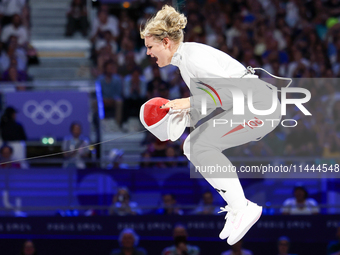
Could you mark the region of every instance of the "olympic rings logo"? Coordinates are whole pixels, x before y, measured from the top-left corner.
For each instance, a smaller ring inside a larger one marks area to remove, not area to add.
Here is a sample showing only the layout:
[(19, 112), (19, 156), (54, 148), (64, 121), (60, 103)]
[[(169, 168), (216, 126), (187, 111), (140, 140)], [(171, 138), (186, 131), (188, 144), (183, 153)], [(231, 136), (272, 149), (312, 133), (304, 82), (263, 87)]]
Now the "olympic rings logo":
[(49, 121), (52, 124), (56, 125), (60, 124), (63, 120), (71, 114), (73, 109), (71, 103), (66, 100), (59, 100), (56, 104), (50, 100), (43, 100), (40, 104), (34, 100), (29, 100), (24, 104), (23, 108), (23, 112), (25, 116), (31, 119), (34, 123), (38, 125), (42, 125)]

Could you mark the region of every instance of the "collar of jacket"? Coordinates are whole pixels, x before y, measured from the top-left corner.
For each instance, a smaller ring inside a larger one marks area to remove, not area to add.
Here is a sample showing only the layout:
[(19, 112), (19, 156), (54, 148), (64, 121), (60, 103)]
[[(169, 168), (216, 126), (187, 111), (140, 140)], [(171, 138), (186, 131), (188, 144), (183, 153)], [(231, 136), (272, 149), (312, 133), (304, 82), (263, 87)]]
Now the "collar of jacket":
[(177, 49), (172, 58), (170, 64), (175, 66), (179, 66), (181, 62), (182, 59), (183, 43), (182, 41), (179, 45), (178, 49)]

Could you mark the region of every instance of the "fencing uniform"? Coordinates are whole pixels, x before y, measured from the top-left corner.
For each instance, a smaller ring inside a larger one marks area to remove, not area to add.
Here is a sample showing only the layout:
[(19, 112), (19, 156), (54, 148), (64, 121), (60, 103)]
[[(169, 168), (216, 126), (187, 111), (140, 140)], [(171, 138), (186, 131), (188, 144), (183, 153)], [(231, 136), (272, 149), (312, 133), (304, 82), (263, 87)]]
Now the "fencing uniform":
[[(203, 44), (189, 42), (191, 43), (182, 43), (181, 42), (170, 63), (178, 67), (183, 79), (189, 88), (193, 96), (191, 98), (191, 107), (197, 109), (195, 104), (201, 100), (195, 100), (196, 87), (197, 83), (201, 80), (209, 82), (209, 86), (218, 92), (222, 108), (226, 110), (213, 118), (218, 119), (232, 120), (233, 123), (244, 123), (244, 121), (253, 120), (254, 126), (248, 125), (214, 125), (214, 120), (211, 119), (194, 130), (186, 139), (184, 145), (184, 153), (191, 162), (196, 166), (205, 167), (214, 165), (227, 166), (232, 164), (226, 156), (222, 152), (223, 150), (257, 140), (273, 130), (278, 125), (278, 121), (274, 122), (276, 123), (260, 121), (264, 119), (281, 119), (280, 108), (279, 102), (274, 112), (265, 116), (253, 114), (245, 103), (243, 115), (233, 115), (233, 95), (229, 89), (224, 89), (221, 85), (224, 81), (242, 91), (245, 96), (251, 87), (253, 91), (253, 105), (255, 109), (264, 110), (268, 109), (272, 106), (273, 91), (274, 87), (260, 80), (256, 75), (248, 74), (245, 76), (247, 69), (240, 63), (225, 53), (214, 48)], [(211, 175), (202, 173), (205, 179), (215, 188), (228, 204), (234, 209), (241, 209), (246, 205), (247, 201), (244, 196), (244, 193), (236, 174), (229, 174), (228, 178), (211, 178)], [(207, 104), (208, 108), (216, 107), (212, 100), (207, 100)], [(232, 81), (233, 78), (239, 78), (243, 76), (244, 82)]]
[[(169, 139), (173, 141), (177, 140), (183, 132), (187, 123), (191, 122), (188, 126), (193, 126), (200, 119), (217, 107), (221, 107), (224, 111), (197, 127), (186, 139), (183, 147), (184, 153), (196, 168), (207, 169), (213, 166), (231, 168), (232, 164), (222, 152), (223, 150), (253, 141), (257, 141), (270, 132), (276, 127), (281, 119), (280, 104), (277, 98), (277, 88), (261, 80), (254, 74), (252, 69), (247, 69), (240, 63), (225, 53), (209, 46), (197, 43), (180, 43), (171, 60), (171, 64), (179, 68), (181, 75), (191, 92), (190, 103), (190, 122), (188, 116), (188, 109), (173, 113), (164, 109), (160, 110), (159, 106), (167, 102), (166, 99), (157, 98), (149, 100), (141, 108), (140, 115), (141, 121), (146, 128), (161, 140)], [(232, 245), (239, 241), (258, 219), (262, 212), (262, 207), (245, 199), (244, 193), (236, 172), (220, 173), (214, 176), (208, 171), (200, 171), (203, 177), (209, 182), (228, 204), (225, 208), (221, 208), (222, 212), (227, 212), (225, 225), (220, 234), (221, 239), (228, 238), (227, 243)]]

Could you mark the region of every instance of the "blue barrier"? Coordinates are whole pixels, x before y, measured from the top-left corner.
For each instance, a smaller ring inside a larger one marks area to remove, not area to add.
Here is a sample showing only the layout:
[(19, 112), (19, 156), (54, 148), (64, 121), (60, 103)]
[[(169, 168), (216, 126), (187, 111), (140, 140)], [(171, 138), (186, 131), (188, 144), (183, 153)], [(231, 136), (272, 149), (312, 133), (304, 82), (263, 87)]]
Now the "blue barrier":
[[(110, 170), (102, 169), (88, 169), (84, 170), (52, 168), (31, 169), (2, 169), (0, 173), (0, 191), (7, 191), (9, 195), (9, 202), (14, 205), (16, 199), (20, 198), (23, 207), (46, 206), (54, 207), (83, 206), (95, 205), (102, 206), (109, 206), (119, 186), (127, 186), (131, 192), (132, 200), (136, 201), (141, 207), (159, 206), (161, 201), (161, 194), (167, 192), (177, 194), (177, 202), (181, 205), (197, 205), (200, 201), (202, 193), (208, 189), (213, 190), (216, 205), (223, 206), (226, 204), (204, 179), (191, 179), (187, 168), (145, 169), (114, 169)], [(296, 180), (292, 179), (240, 179), (247, 198), (264, 206), (269, 202), (273, 205), (281, 205), (285, 199), (292, 196), (292, 190)], [(310, 195), (320, 203), (335, 206), (322, 212), (327, 213), (340, 213), (339, 208), (335, 208), (340, 198), (339, 189), (340, 184), (339, 179), (305, 179), (303, 181), (308, 190)], [(279, 213), (278, 208), (274, 210), (268, 210), (264, 213), (273, 214)], [(0, 216), (9, 215), (8, 213), (0, 210)], [(55, 215), (56, 211), (49, 211), (44, 214)], [(33, 211), (27, 215), (38, 215)]]

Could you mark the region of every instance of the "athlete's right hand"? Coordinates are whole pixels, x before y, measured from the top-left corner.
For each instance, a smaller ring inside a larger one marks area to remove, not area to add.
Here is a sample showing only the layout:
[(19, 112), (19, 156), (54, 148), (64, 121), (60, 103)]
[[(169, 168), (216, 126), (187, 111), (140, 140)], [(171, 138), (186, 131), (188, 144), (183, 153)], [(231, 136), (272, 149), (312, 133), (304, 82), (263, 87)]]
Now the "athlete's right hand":
[(162, 109), (172, 108), (174, 110), (180, 110), (189, 109), (190, 107), (190, 98), (184, 98), (180, 99), (175, 99), (170, 101), (166, 104), (160, 107)]

